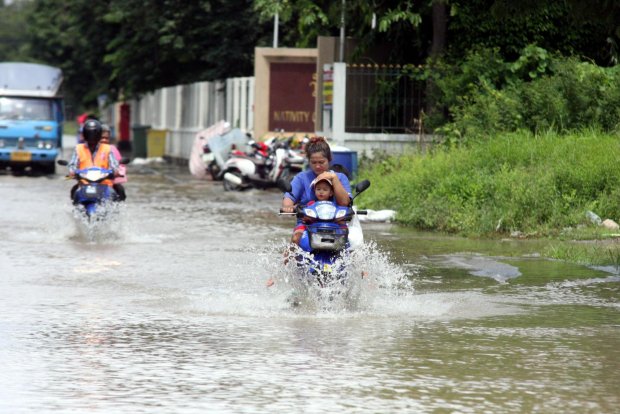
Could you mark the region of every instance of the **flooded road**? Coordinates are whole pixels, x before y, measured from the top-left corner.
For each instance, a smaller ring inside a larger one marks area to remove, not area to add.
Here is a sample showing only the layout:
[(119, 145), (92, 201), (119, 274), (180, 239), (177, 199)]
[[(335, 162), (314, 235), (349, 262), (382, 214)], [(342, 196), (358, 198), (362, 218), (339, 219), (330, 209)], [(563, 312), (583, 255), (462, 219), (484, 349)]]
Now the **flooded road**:
[[(620, 405), (620, 282), (617, 269), (596, 269), (539, 259), (540, 242), (476, 241), (425, 234), (382, 223), (365, 223), (366, 244), (354, 270), (369, 272), (359, 283), (359, 298), (337, 307), (311, 301), (300, 307), (291, 307), (292, 277), (282, 266), (282, 249), (292, 227), (290, 219), (275, 215), (281, 197), (277, 191), (224, 192), (220, 184), (192, 180), (185, 167), (154, 164), (129, 167), (128, 200), (107, 224), (91, 229), (73, 215), (68, 195), (72, 182), (62, 180), (62, 170), (54, 177), (0, 175), (0, 412), (17, 413), (91, 412), (174, 413), (331, 413), (338, 412), (497, 413), (550, 412), (615, 413)], [(270, 276), (277, 280), (271, 289), (264, 284)]]

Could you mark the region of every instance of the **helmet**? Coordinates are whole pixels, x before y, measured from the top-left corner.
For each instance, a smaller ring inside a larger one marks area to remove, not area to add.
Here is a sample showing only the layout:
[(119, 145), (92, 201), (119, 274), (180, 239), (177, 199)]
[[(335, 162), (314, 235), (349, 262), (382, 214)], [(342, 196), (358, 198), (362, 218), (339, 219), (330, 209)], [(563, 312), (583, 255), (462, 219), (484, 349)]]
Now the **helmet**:
[(98, 120), (92, 119), (88, 119), (84, 124), (82, 129), (82, 133), (84, 140), (90, 144), (96, 144), (100, 141), (102, 134), (102, 128), (101, 124)]

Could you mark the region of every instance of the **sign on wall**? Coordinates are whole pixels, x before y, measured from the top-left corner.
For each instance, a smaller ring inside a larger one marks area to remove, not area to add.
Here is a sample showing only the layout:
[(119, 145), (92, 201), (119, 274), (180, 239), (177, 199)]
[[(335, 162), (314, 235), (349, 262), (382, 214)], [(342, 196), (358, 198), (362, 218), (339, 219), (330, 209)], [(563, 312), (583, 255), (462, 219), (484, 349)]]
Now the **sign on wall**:
[(323, 110), (326, 111), (332, 110), (333, 104), (333, 64), (325, 64), (323, 67)]
[(292, 132), (309, 132), (315, 130), (315, 106), (317, 79), (315, 63), (279, 63), (271, 62), (270, 67), (269, 122), (269, 130), (283, 129)]

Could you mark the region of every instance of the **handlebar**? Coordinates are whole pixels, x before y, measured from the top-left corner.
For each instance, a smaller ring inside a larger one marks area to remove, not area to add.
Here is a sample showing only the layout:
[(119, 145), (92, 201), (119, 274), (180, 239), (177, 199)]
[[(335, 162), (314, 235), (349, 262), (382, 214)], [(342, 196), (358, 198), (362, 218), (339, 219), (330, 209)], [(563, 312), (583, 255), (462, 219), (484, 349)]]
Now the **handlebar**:
[[(295, 212), (284, 212), (282, 208), (279, 209), (278, 215), (287, 216), (303, 216), (303, 206), (297, 206)], [(349, 217), (349, 219), (351, 219), (353, 215), (367, 215), (369, 211), (365, 210), (361, 210), (355, 211), (351, 208), (352, 213)]]

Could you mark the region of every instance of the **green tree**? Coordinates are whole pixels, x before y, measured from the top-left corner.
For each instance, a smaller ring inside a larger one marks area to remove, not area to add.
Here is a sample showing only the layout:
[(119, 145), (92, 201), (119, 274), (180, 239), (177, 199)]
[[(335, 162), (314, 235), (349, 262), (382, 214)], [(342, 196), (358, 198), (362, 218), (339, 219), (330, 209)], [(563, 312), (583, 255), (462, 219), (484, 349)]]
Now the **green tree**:
[[(456, 59), (461, 59), (471, 50), (498, 47), (505, 59), (517, 58), (521, 50), (529, 44), (536, 44), (552, 52), (589, 58), (600, 64), (615, 64), (620, 46), (620, 2), (612, 0), (594, 0), (587, 2), (579, 0), (551, 0), (543, 2), (536, 0), (432, 0), (423, 1), (405, 0), (345, 0), (346, 35), (357, 39), (362, 49), (370, 50), (380, 45), (389, 45), (389, 60), (393, 63), (422, 63), (430, 56), (441, 56), (444, 52)], [(342, 1), (306, 0), (254, 0), (254, 6), (263, 21), (271, 21), (276, 9), (280, 11), (281, 31), (281, 46), (314, 47), (317, 35), (339, 36)], [(376, 26), (370, 25), (374, 18)]]
[(102, 93), (110, 93), (113, 97), (119, 89), (116, 83), (110, 81), (111, 66), (104, 61), (108, 42), (117, 28), (103, 21), (102, 17), (108, 10), (108, 4), (104, 1), (76, 0), (67, 1), (61, 0), (37, 0), (29, 17), (31, 23), (28, 27), (30, 36), (31, 54), (37, 60), (60, 67), (63, 71), (65, 79), (65, 94), (69, 103), (75, 106), (94, 106), (98, 95)]
[[(7, 58), (18, 56), (59, 66), (65, 71), (67, 96), (85, 105), (93, 105), (98, 94), (107, 92), (113, 99), (122, 92), (128, 97), (140, 95), (164, 86), (238, 76), (247, 76), (253, 73), (254, 47), (271, 45), (273, 13), (278, 9), (281, 21), (280, 42), (281, 46), (314, 47), (318, 35), (339, 36), (342, 1), (324, 0), (33, 0), (22, 4), (28, 9), (25, 18), (11, 14), (8, 7), (0, 8), (0, 20), (1, 53)], [(393, 63), (424, 63), (431, 56), (445, 55), (449, 62), (462, 60), (470, 50), (485, 47), (497, 48), (504, 59), (515, 60), (523, 48), (535, 43), (552, 53), (557, 52), (589, 58), (600, 64), (609, 62), (617, 53), (620, 4), (610, 0), (593, 0), (586, 9), (578, 0), (521, 1), (518, 8), (510, 0), (428, 0), (423, 2), (410, 0), (345, 0), (346, 35), (359, 41), (358, 57), (365, 51), (381, 48), (385, 59)], [(19, 43), (20, 33), (27, 26), (28, 43)]]
[[(394, 0), (386, 0), (370, 2), (363, 0), (344, 0), (345, 35), (358, 41), (358, 49), (354, 55), (359, 56), (380, 46), (383, 54), (393, 63), (421, 63), (428, 54), (432, 38), (432, 25), (430, 19), (432, 12), (431, 3)], [(279, 17), (281, 24), (280, 35), (280, 46), (295, 47), (315, 47), (317, 36), (339, 36), (341, 24), (343, 2), (330, 0), (254, 0), (254, 6), (263, 22), (272, 20), (276, 9), (280, 13)], [(386, 44), (391, 46), (386, 49)]]
[(133, 97), (165, 86), (253, 74), (253, 47), (265, 43), (264, 34), (266, 30), (258, 22), (250, 0), (139, 0), (36, 0), (31, 16), (30, 41), (35, 59), (59, 66), (64, 70), (68, 95), (83, 105), (93, 105), (99, 93), (106, 93), (115, 98), (122, 94), (126, 97)]
[(27, 28), (27, 15), (32, 6), (32, 2), (16, 2), (9, 5), (0, 5), (0, 61), (31, 61), (32, 57), (30, 55)]
[(164, 86), (230, 77), (251, 75), (253, 71), (253, 57), (254, 47), (262, 42), (264, 28), (260, 26), (252, 10), (250, 1), (239, 0), (235, 1), (213, 0), (209, 1), (151, 0), (112, 0), (110, 11), (105, 17), (105, 21), (119, 28), (108, 45), (108, 52), (105, 59), (113, 68), (112, 77), (117, 83), (122, 84), (129, 95), (140, 94)]
[(543, 2), (536, 0), (524, 0), (516, 2), (511, 0), (450, 0), (452, 11), (449, 23), (449, 44), (450, 54), (457, 59), (464, 57), (469, 51), (484, 48), (498, 48), (504, 57), (511, 60), (517, 58), (523, 48), (530, 44), (535, 44), (551, 52), (557, 52), (566, 56), (574, 55), (591, 59), (602, 65), (610, 63), (610, 44), (616, 44), (619, 38), (620, 4), (609, 0), (594, 0), (587, 2), (576, 0), (550, 0)]

